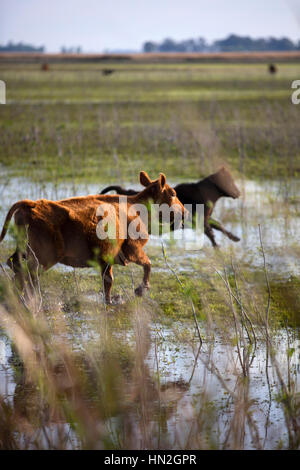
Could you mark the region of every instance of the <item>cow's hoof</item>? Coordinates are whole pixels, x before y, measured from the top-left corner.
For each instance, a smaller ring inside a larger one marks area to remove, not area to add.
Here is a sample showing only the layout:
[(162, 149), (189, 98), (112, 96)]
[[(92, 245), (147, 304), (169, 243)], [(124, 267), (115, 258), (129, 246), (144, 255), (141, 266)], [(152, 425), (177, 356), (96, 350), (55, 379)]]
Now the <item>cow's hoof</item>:
[(106, 298), (105, 304), (108, 305), (118, 305), (126, 303), (124, 302), (126, 301), (122, 298), (123, 297), (119, 295), (115, 295), (111, 297), (113, 298), (107, 299)]
[(232, 241), (237, 242), (241, 241), (240, 240), (240, 238), (232, 234), (230, 234), (229, 237)]
[(112, 304), (115, 305), (120, 305), (125, 303), (125, 302), (124, 298), (120, 295), (116, 295), (112, 297)]
[(136, 288), (135, 291), (135, 295), (141, 297), (144, 295), (145, 291), (149, 289), (149, 286), (146, 286), (141, 284), (141, 285)]

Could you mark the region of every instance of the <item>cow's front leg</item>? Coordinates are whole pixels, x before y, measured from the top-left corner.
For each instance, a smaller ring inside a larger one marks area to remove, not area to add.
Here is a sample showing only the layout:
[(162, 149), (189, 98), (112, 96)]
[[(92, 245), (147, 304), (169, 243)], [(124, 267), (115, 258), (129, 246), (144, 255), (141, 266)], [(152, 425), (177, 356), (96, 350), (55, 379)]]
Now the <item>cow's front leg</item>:
[(143, 280), (141, 284), (135, 289), (135, 294), (138, 296), (143, 296), (146, 290), (150, 288), (150, 278), (151, 266), (151, 262), (147, 255), (143, 252), (143, 259), (136, 262), (138, 264), (142, 266), (143, 266), (144, 272)]
[(147, 255), (145, 254), (143, 250), (140, 250), (137, 254), (137, 256), (132, 257), (132, 262), (133, 262), (143, 267), (144, 272), (143, 279), (142, 283), (135, 289), (135, 294), (138, 296), (143, 296), (146, 290), (150, 289), (150, 278), (151, 266), (151, 262)]
[(150, 283), (151, 261), (143, 250), (143, 247), (147, 241), (143, 240), (129, 240), (123, 245), (123, 254), (128, 262), (132, 262), (138, 265), (143, 267), (144, 272), (143, 279), (142, 283), (135, 289), (135, 294), (138, 296), (142, 296), (146, 290), (150, 288)]
[(210, 226), (214, 229), (220, 231), (230, 239), (233, 241), (237, 242), (240, 241), (240, 238), (236, 236), (229, 231), (227, 231), (223, 225), (219, 222), (212, 218), (210, 218), (209, 221)]
[(217, 248), (218, 246), (216, 242), (214, 234), (210, 223), (211, 217), (211, 215), (213, 211), (214, 205), (210, 202), (212, 201), (209, 201), (205, 204), (204, 209), (204, 231), (205, 235), (209, 238), (214, 248)]
[(111, 292), (113, 281), (113, 275), (112, 266), (110, 265), (105, 265), (101, 267), (102, 272), (103, 286), (105, 302), (106, 304), (110, 304), (112, 303), (111, 298)]
[(209, 222), (209, 220), (206, 220), (204, 223), (204, 232), (210, 240), (214, 248), (218, 247), (217, 243), (216, 243), (212, 228)]

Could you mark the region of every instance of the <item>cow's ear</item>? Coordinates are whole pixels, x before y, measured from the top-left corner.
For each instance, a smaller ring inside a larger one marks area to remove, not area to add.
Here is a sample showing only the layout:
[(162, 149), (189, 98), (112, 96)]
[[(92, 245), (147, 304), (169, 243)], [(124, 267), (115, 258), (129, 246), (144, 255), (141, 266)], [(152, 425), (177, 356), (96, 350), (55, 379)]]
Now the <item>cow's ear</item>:
[(162, 173), (160, 173), (159, 181), (162, 188), (163, 189), (166, 183), (166, 176)]
[(151, 183), (151, 181), (147, 173), (143, 171), (141, 171), (140, 174), (140, 181), (141, 185), (142, 185), (146, 187)]

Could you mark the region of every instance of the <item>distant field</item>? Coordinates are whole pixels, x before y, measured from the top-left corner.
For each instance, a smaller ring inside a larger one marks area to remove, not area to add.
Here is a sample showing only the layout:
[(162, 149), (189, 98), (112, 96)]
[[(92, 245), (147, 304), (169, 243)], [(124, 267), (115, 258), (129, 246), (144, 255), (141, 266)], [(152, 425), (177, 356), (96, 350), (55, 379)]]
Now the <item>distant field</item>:
[(0, 61), (6, 61), (19, 62), (24, 63), (41, 61), (56, 62), (66, 62), (66, 61), (83, 63), (88, 61), (93, 62), (128, 62), (140, 62), (145, 63), (160, 62), (162, 63), (179, 61), (184, 62), (194, 61), (203, 62), (209, 61), (213, 63), (217, 61), (227, 62), (234, 61), (240, 62), (244, 61), (248, 62), (259, 61), (265, 62), (270, 60), (279, 62), (294, 61), (300, 61), (300, 51), (266, 51), (264, 52), (230, 52), (208, 53), (146, 53), (124, 54), (68, 54), (22, 53), (0, 53)]
[[(300, 160), (299, 107), (291, 104), (291, 82), (300, 78), (300, 62), (279, 63), (276, 75), (269, 75), (267, 63), (161, 63), (143, 63), (137, 59), (131, 62), (111, 61), (107, 63), (65, 62), (49, 63), (49, 71), (41, 71), (41, 63), (23, 63), (9, 62), (0, 57), (0, 78), (7, 83), (7, 105), (0, 107), (1, 144), (0, 149), (0, 161), (12, 174), (47, 180), (104, 181), (136, 181), (138, 172), (143, 168), (153, 174), (164, 170), (171, 179), (194, 179), (213, 171), (220, 163), (227, 163), (239, 176), (269, 178), (298, 176), (300, 172)], [(102, 73), (108, 68), (113, 71), (109, 76)]]

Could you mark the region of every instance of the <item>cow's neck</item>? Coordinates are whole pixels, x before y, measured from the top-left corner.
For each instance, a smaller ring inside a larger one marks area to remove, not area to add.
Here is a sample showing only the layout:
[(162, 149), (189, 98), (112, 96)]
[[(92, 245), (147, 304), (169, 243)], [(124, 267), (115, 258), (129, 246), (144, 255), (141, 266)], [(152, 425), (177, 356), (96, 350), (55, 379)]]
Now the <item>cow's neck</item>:
[(153, 197), (153, 188), (150, 186), (148, 186), (142, 191), (141, 192), (134, 196), (132, 196), (132, 203), (147, 204), (152, 201), (156, 202)]

